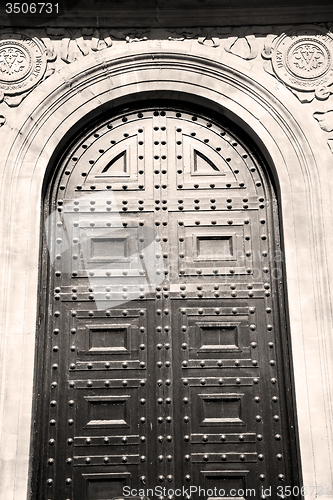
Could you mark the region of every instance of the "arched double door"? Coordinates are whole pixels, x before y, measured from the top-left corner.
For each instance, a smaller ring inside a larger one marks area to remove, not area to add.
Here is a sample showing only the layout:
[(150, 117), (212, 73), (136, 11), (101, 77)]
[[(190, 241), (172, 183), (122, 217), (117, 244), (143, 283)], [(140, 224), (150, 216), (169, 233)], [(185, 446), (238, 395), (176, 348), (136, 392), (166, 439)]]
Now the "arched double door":
[(274, 190), (259, 160), (227, 127), (200, 114), (164, 105), (120, 113), (86, 131), (64, 158), (46, 193), (41, 314), (38, 384), (38, 464), (37, 499), (109, 500), (119, 497), (132, 496), (197, 498), (195, 488), (202, 488), (201, 497), (261, 497), (268, 487), (275, 498), (280, 485), (294, 485), (293, 464), (295, 453), (287, 337), (284, 320), (280, 248)]

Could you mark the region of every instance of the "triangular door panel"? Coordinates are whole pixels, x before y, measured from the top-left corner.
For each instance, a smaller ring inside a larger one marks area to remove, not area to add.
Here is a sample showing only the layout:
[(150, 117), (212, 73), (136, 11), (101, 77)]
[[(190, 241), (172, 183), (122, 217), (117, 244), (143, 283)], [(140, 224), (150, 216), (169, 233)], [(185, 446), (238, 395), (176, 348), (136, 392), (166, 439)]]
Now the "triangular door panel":
[[(86, 182), (93, 183), (99, 180), (110, 178), (111, 182), (116, 182), (114, 178), (118, 178), (120, 183), (123, 178), (129, 179), (137, 177), (137, 160), (138, 156), (137, 151), (137, 136), (132, 136), (121, 140), (107, 149), (107, 143), (101, 144), (98, 147), (99, 156), (93, 165), (87, 177)], [(102, 154), (100, 150), (104, 150)]]
[(189, 161), (191, 176), (225, 176), (230, 172), (230, 168), (224, 157), (217, 151), (210, 146), (205, 144), (193, 137), (184, 139), (184, 144), (186, 140), (189, 156)]
[(125, 150), (115, 156), (103, 169), (101, 173), (103, 174), (107, 174), (109, 176), (122, 176), (128, 174), (128, 161), (127, 154), (126, 150)]
[(235, 177), (226, 158), (229, 158), (229, 150), (226, 156), (226, 147), (222, 148), (216, 149), (209, 144), (206, 144), (197, 137), (192, 137), (183, 133), (184, 169), (185, 175), (195, 176), (210, 177), (216, 176), (223, 177), (224, 182), (234, 181)]
[(194, 161), (194, 173), (197, 174), (204, 174), (202, 175), (209, 174), (207, 175), (212, 174), (216, 172), (218, 172), (223, 175), (223, 170), (217, 166), (214, 162), (201, 152), (195, 149), (194, 149), (193, 153)]

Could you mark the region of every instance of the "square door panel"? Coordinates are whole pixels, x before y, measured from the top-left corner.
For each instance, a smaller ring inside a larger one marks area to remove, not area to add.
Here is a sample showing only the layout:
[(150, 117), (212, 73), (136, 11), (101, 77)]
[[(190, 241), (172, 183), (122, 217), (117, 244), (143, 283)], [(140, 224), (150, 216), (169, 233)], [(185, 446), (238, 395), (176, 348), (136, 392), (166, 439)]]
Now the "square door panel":
[(146, 362), (146, 349), (140, 349), (140, 344), (146, 345), (146, 338), (147, 334), (146, 325), (147, 320), (145, 307), (140, 309), (141, 315), (138, 309), (118, 309), (114, 308), (107, 311), (108, 317), (105, 311), (94, 311), (93, 316), (89, 316), (90, 310), (81, 310), (77, 311), (76, 347), (77, 367), (86, 368), (80, 361), (104, 360), (109, 362), (120, 361), (129, 361)]
[(247, 316), (238, 316), (236, 322), (235, 317), (229, 315), (216, 317), (209, 315), (193, 315), (189, 314), (187, 318), (188, 331), (188, 360), (194, 360), (190, 363), (191, 367), (200, 366), (199, 360), (206, 359), (220, 359), (224, 360), (238, 358), (251, 359), (249, 327)]
[(115, 498), (115, 496), (122, 496), (123, 487), (125, 478), (114, 477), (110, 475), (104, 474), (106, 475), (98, 475), (98, 477), (91, 475), (85, 475), (86, 483), (86, 496), (87, 500), (107, 500)]
[(199, 337), (199, 344), (200, 346), (196, 353), (218, 353), (222, 354), (228, 351), (232, 352), (241, 350), (239, 344), (239, 334), (240, 322), (234, 322), (218, 321), (212, 322), (206, 321), (196, 322), (196, 330), (200, 330), (197, 333)]
[(229, 470), (218, 469), (214, 470), (200, 470), (201, 482), (207, 494), (205, 499), (210, 500), (223, 498), (223, 500), (230, 500), (231, 498), (239, 500), (244, 500), (242, 492), (246, 493), (246, 477), (249, 471), (250, 470)]
[(132, 268), (138, 271), (139, 267), (138, 246), (138, 233), (139, 231), (137, 222), (129, 221), (126, 227), (123, 227), (121, 222), (117, 220), (109, 227), (103, 222), (95, 221), (92, 228), (90, 221), (80, 221), (78, 241), (79, 239), (78, 268), (79, 271), (85, 271), (94, 272), (94, 269), (103, 269), (115, 272)]
[(244, 424), (242, 418), (242, 413), (241, 400), (244, 395), (245, 394), (220, 392), (221, 393), (209, 394), (205, 393), (197, 394), (201, 401), (199, 405), (202, 421), (200, 425), (218, 426), (228, 424)]
[(130, 340), (131, 336), (131, 324), (125, 323), (123, 324), (115, 323), (113, 324), (99, 324), (86, 326), (85, 337), (86, 335), (86, 353), (93, 354), (110, 354), (108, 355), (116, 354), (129, 355), (131, 350)]
[(218, 432), (238, 432), (240, 427), (244, 433), (253, 429), (245, 429), (249, 426), (253, 427), (253, 423), (251, 419), (253, 411), (253, 403), (251, 399), (252, 392), (251, 381), (246, 381), (244, 378), (242, 383), (238, 385), (225, 380), (226, 387), (219, 386), (217, 378), (214, 386), (208, 384), (214, 384), (213, 380), (207, 380), (207, 386), (203, 387), (200, 379), (189, 379), (188, 383), (190, 387), (186, 391), (186, 395), (190, 400), (192, 416), (191, 429), (193, 433), (205, 433), (216, 432), (215, 429), (219, 428)]
[(75, 467), (75, 477), (78, 485), (80, 485), (81, 497), (82, 500), (112, 500), (116, 498), (123, 497), (123, 488), (130, 485), (133, 479), (133, 474), (135, 474), (135, 470), (129, 471), (124, 471), (110, 472), (102, 471), (100, 467), (89, 468), (87, 467)]
[(83, 396), (87, 405), (87, 420), (86, 427), (93, 428), (108, 427), (113, 428), (118, 427), (130, 427), (130, 412), (129, 408), (131, 395), (124, 394), (126, 395), (98, 396)]
[(178, 268), (179, 274), (185, 276), (213, 276), (227, 274), (248, 274), (247, 268), (252, 268), (251, 237), (251, 224), (244, 224), (244, 216), (240, 216), (239, 212), (233, 212), (232, 217), (228, 218), (220, 212), (212, 214), (203, 211), (190, 218), (183, 219), (177, 218), (178, 246), (179, 251)]
[(192, 235), (194, 260), (198, 261), (205, 260), (235, 260), (235, 233), (227, 235), (213, 235), (215, 234)]
[(88, 277), (93, 288), (105, 295), (105, 287), (100, 278), (107, 280), (112, 290), (112, 296), (115, 301), (117, 294), (124, 295), (123, 286), (128, 287), (127, 295), (135, 290), (134, 299), (141, 295), (138, 291), (140, 287), (144, 286), (146, 291), (150, 289), (149, 284), (156, 285), (161, 283), (164, 269), (163, 262), (155, 256), (161, 253), (161, 244), (157, 237), (157, 232), (151, 214), (145, 214), (143, 220), (133, 219), (133, 214), (117, 212), (93, 215), (80, 213), (72, 223), (71, 234), (67, 236), (72, 240), (69, 256), (63, 255), (70, 263), (69, 270), (74, 272), (77, 277)]
[(76, 435), (86, 435), (99, 429), (102, 432), (107, 432), (114, 435), (118, 432), (132, 433), (136, 433), (138, 418), (138, 393), (140, 389), (136, 387), (129, 387), (125, 389), (122, 387), (114, 387), (107, 389), (103, 386), (94, 390), (81, 388), (77, 389), (76, 428)]
[[(243, 366), (246, 359), (250, 362), (253, 354), (250, 347), (250, 342), (256, 337), (249, 326), (256, 321), (256, 313), (252, 311), (250, 320), (249, 308), (243, 306), (244, 302), (238, 302), (236, 308), (234, 301), (224, 307), (212, 307), (214, 300), (206, 299), (195, 307), (195, 300), (187, 301), (188, 307), (180, 307), (178, 311), (179, 331), (182, 336), (182, 340), (186, 345), (186, 349), (183, 349), (183, 359), (187, 361), (187, 367), (200, 369), (216, 367), (216, 360), (222, 360), (225, 367), (235, 366), (234, 359), (244, 359)], [(202, 364), (201, 360), (207, 360), (207, 365)], [(182, 305), (180, 301), (176, 303)]]
[(90, 261), (95, 262), (113, 261), (116, 262), (127, 260), (129, 258), (131, 251), (129, 238), (126, 236), (118, 236), (115, 234), (114, 236), (104, 237), (91, 237), (90, 240), (91, 247), (90, 248)]

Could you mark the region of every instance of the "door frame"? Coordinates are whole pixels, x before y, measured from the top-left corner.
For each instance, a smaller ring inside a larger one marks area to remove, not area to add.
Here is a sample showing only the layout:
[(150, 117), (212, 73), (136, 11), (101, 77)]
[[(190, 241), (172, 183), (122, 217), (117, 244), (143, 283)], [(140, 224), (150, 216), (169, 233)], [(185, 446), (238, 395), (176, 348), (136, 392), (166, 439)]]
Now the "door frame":
[[(7, 216), (1, 235), (2, 248), (1, 265), (5, 271), (2, 276), (4, 324), (1, 354), (3, 383), (0, 393), (0, 416), (2, 428), (8, 430), (1, 438), (2, 462), (7, 477), (0, 488), (0, 495), (13, 490), (15, 499), (25, 498), (28, 492), (29, 460), (29, 438), (36, 430), (30, 432), (32, 395), (39, 251), (40, 202), (44, 177), (59, 152), (87, 118), (131, 100), (145, 99), (152, 93), (203, 105), (228, 117), (244, 129), (258, 146), (270, 167), (276, 183), (280, 205), (285, 250), (289, 316), (295, 380), (296, 401), (299, 418), (300, 449), (304, 482), (307, 487), (315, 485), (332, 488), (332, 472), (330, 466), (333, 445), (330, 409), (332, 379), (328, 362), (332, 355), (330, 340), (331, 292), (333, 265), (326, 257), (332, 242), (329, 213), (324, 212), (323, 206), (330, 206), (330, 173), (331, 157), (319, 130), (313, 128), (313, 118), (305, 114), (301, 104), (287, 91), (279, 92), (274, 79), (266, 74), (254, 79), (249, 67), (232, 55), (225, 54), (222, 63), (210, 48), (196, 44), (190, 54), (179, 41), (172, 44), (172, 53), (168, 41), (152, 41), (147, 44), (129, 44), (125, 51), (111, 48), (61, 70), (49, 81), (42, 83), (26, 100), (20, 118), (11, 123), (2, 152), (4, 171), (1, 202)], [(10, 404), (13, 387), (20, 387), (15, 393), (20, 403)], [(13, 297), (19, 306), (13, 310)], [(26, 271), (22, 282), (22, 268)], [(19, 226), (23, 231), (12, 231)], [(325, 493), (321, 499), (330, 498)]]
[[(54, 378), (50, 369), (51, 342), (52, 329), (49, 325), (53, 320), (43, 314), (44, 310), (54, 311), (54, 308), (64, 311), (60, 304), (54, 301), (52, 270), (55, 266), (50, 261), (48, 248), (53, 237), (46, 237), (44, 228), (45, 222), (55, 210), (57, 196), (63, 197), (55, 193), (64, 174), (65, 167), (84, 136), (89, 140), (95, 128), (108, 121), (123, 114), (170, 108), (178, 112), (192, 114), (220, 125), (233, 136), (242, 148), (246, 148), (254, 158), (254, 163), (263, 178), (267, 195), (267, 229), (270, 235), (269, 253), (277, 255), (281, 247), (281, 232), (277, 196), (273, 178), (259, 150), (239, 127), (227, 119), (223, 119), (215, 112), (188, 103), (160, 99), (144, 101), (136, 104), (129, 102), (125, 108), (119, 107), (89, 123), (72, 138), (72, 142), (62, 151), (61, 157), (54, 162), (54, 168), (44, 180), (45, 192), (43, 196), (40, 241), (40, 268), (38, 301), (39, 305), (38, 328), (36, 338), (34, 406), (34, 428), (38, 433), (32, 443), (32, 499), (37, 500), (42, 497), (45, 488), (40, 479), (47, 479), (37, 471), (42, 458), (46, 464), (48, 423), (45, 415), (49, 415), (49, 400), (57, 396), (47, 389)], [(290, 338), (288, 326), (287, 303), (284, 262), (280, 259), (273, 263), (275, 272), (279, 274), (278, 278), (271, 277), (274, 314), (274, 329), (278, 335), (276, 352), (279, 366), (282, 370), (278, 375), (278, 384), (283, 395), (283, 407), (285, 402), (285, 414), (282, 419), (286, 427), (282, 433), (284, 442), (289, 448), (288, 458), (291, 463), (290, 474), (293, 486), (301, 488), (302, 482), (298, 444), (297, 421), (295, 401), (292, 360), (290, 349)], [(64, 434), (64, 429), (60, 430), (60, 418), (57, 418), (58, 432)], [(174, 461), (178, 463), (182, 462), (175, 452)], [(77, 309), (79, 301), (71, 304)], [(265, 377), (262, 373), (261, 378), (265, 384)], [(191, 212), (181, 212), (185, 216)], [(153, 348), (150, 356), (154, 358)], [(267, 398), (267, 410), (270, 402)], [(62, 367), (62, 378), (65, 373)], [(205, 196), (205, 190), (200, 193)], [(146, 212), (136, 212), (142, 215)], [(218, 301), (229, 299), (214, 299)], [(196, 195), (200, 196), (199, 189)], [(270, 485), (265, 483), (262, 487)], [(155, 366), (150, 362), (150, 367)]]

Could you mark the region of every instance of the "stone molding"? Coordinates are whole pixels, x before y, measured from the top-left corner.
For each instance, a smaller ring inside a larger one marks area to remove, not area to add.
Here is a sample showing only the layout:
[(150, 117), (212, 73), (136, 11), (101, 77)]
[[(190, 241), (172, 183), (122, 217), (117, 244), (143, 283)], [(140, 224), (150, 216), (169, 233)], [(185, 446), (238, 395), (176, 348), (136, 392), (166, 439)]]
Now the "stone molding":
[[(308, 108), (307, 112), (315, 118), (326, 135), (327, 145), (333, 154), (333, 122), (332, 118), (333, 68), (333, 40), (332, 23), (311, 25), (283, 26), (198, 27), (194, 28), (142, 29), (110, 29), (82, 28), (78, 29), (56, 28), (33, 29), (20, 31), (10, 30), (0, 31), (0, 99), (10, 107), (16, 107), (43, 81), (65, 66), (92, 55), (111, 48), (112, 53), (121, 46), (137, 42), (148, 42), (157, 39), (170, 41), (170, 51), (176, 42), (184, 42), (184, 52), (194, 41), (211, 49), (211, 58), (222, 63), (228, 53), (247, 62), (250, 68), (253, 64), (259, 71), (263, 69), (284, 85)], [(9, 72), (10, 68), (6, 60), (10, 55), (5, 52), (11, 50), (23, 50), (25, 62), (30, 56), (30, 61), (25, 69), (26, 75), (22, 74), (22, 70)], [(32, 47), (38, 52), (36, 65), (36, 54), (32, 52)], [(301, 59), (305, 68), (299, 67)], [(312, 68), (315, 60), (318, 68)], [(311, 50), (306, 55), (305, 48)]]
[[(266, 157), (278, 186), (285, 252), (288, 300), (303, 477), (306, 486), (320, 485), (332, 489), (332, 368), (331, 317), (333, 265), (328, 257), (333, 244), (330, 195), (332, 189), (331, 158), (320, 128), (314, 128), (312, 115), (304, 113), (304, 105), (282, 84), (263, 70), (258, 72), (245, 60), (225, 51), (222, 63), (219, 51), (193, 40), (187, 42), (146, 40), (139, 43), (127, 43), (90, 54), (55, 71), (52, 77), (42, 82), (27, 96), (18, 109), (6, 108), (0, 129), (1, 151), (1, 191), (0, 202), (2, 218), (0, 241), (1, 289), (0, 392), (0, 467), (1, 471), (0, 500), (25, 500), (27, 496), (32, 393), (39, 251), (40, 201), (45, 171), (53, 166), (53, 159), (86, 120), (116, 105), (150, 97), (167, 97), (200, 104), (226, 115), (247, 131)], [(322, 500), (330, 498), (324, 494)]]

